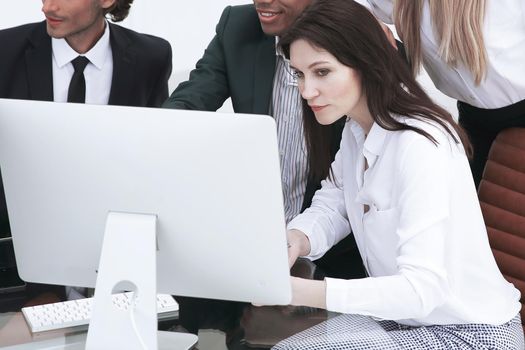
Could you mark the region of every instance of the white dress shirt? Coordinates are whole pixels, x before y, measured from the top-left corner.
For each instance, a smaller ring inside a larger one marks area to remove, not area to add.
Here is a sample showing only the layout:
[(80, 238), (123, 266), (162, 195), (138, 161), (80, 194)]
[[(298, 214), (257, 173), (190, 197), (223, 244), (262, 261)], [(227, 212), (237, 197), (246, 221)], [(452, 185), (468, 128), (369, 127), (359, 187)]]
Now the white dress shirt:
[[(82, 55), (88, 58), (90, 62), (85, 68), (84, 73), (86, 88), (85, 103), (92, 104), (104, 105), (108, 104), (110, 94), (113, 72), (113, 60), (109, 33), (110, 31), (108, 23), (106, 23), (105, 31), (94, 47)], [(53, 93), (55, 102), (67, 102), (68, 90), (71, 79), (74, 72), (74, 68), (71, 61), (80, 55), (71, 48), (65, 39), (58, 39), (52, 38), (53, 68)]]
[[(450, 67), (438, 54), (438, 43), (433, 31), (428, 2), (424, 4), (421, 27), (421, 42), (423, 54), (423, 65), (437, 88), (446, 95), (479, 108), (494, 109), (510, 105), (525, 99), (525, 0), (486, 0), (486, 12), (483, 33), (488, 59), (488, 68), (486, 76), (480, 85), (476, 86), (474, 77), (468, 68), (461, 63), (456, 67)], [(393, 24), (393, 0), (356, 0), (370, 9), (382, 21), (389, 24)]]
[[(112, 51), (110, 43), (110, 31), (108, 23), (106, 22), (105, 30), (102, 36), (92, 48), (82, 56), (87, 57), (90, 61), (85, 68), (84, 73), (86, 88), (85, 103), (90, 104), (107, 105), (109, 101), (113, 72), (113, 62)], [(52, 65), (54, 102), (67, 102), (69, 85), (74, 72), (74, 68), (71, 62), (80, 55), (75, 50), (71, 48), (65, 39), (60, 39), (52, 38)], [(68, 300), (74, 300), (86, 297), (86, 289), (84, 288), (66, 286), (66, 295)]]
[[(332, 166), (334, 178), (323, 181), (322, 189), (315, 193), (312, 206), (289, 223), (288, 228), (300, 230), (308, 236), (311, 244), (310, 259), (317, 259), (352, 229), (364, 263), (370, 277), (355, 280), (327, 279), (327, 310), (367, 315), (415, 326), (422, 325), (480, 323), (497, 325), (507, 322), (515, 316), (521, 308), (519, 291), (504, 279), (493, 258), (468, 162), (462, 146), (456, 145), (450, 136), (431, 124), (399, 118), (428, 132), (439, 142), (439, 146), (413, 131), (388, 131), (374, 124), (367, 137), (356, 121), (348, 121), (343, 132), (341, 147)], [(369, 211), (365, 213), (365, 204), (369, 206)], [(368, 167), (365, 172), (365, 157)]]

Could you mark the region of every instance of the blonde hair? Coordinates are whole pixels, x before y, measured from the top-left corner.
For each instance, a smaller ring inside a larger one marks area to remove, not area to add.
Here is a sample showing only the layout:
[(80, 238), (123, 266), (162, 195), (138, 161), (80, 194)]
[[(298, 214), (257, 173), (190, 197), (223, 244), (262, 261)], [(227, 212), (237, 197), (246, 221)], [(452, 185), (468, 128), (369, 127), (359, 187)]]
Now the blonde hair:
[[(459, 63), (463, 63), (471, 72), (474, 76), (476, 85), (480, 84), (487, 72), (487, 56), (482, 33), (484, 20), (486, 0), (428, 0), (434, 33), (438, 41), (439, 46), (438, 53), (443, 60), (450, 66), (455, 67)], [(394, 9), (394, 19), (396, 28), (405, 45), (410, 66), (414, 75), (419, 72), (422, 61), (422, 57), (420, 31), (424, 0), (395, 0)]]

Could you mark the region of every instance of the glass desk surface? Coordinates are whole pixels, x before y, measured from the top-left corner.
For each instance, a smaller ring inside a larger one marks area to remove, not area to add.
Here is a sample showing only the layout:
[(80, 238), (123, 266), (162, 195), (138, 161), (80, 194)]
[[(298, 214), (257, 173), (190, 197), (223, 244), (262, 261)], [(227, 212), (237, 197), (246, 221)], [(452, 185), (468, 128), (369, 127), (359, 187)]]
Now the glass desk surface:
[[(255, 306), (246, 303), (181, 297), (175, 297), (179, 303), (179, 318), (171, 320), (166, 320), (159, 322), (159, 330), (167, 330), (177, 332), (188, 332), (198, 335), (199, 340), (195, 347), (200, 350), (211, 349), (268, 349), (280, 341), (297, 333), (338, 315), (324, 310), (304, 307), (282, 306)], [(52, 293), (45, 293), (28, 301), (16, 295), (0, 295), (0, 348), (7, 347), (17, 349), (34, 349), (58, 342), (68, 343), (73, 342), (80, 337), (85, 336), (86, 329), (70, 328), (32, 334), (20, 310), (22, 306), (41, 304), (60, 301), (59, 297)], [(299, 276), (319, 279), (324, 277), (320, 271), (315, 269), (315, 265), (305, 261), (292, 269), (292, 274)]]

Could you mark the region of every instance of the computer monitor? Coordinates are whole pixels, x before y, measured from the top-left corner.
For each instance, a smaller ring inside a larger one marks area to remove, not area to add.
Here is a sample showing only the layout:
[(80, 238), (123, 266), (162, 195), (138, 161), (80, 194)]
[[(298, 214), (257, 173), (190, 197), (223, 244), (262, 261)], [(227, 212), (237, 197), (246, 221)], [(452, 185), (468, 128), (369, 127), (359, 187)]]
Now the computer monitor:
[[(156, 218), (156, 256), (157, 292), (177, 295), (251, 302), (262, 304), (288, 304), (291, 298), (279, 159), (275, 123), (271, 117), (263, 116), (131, 107), (87, 105), (0, 99), (0, 163), (18, 268), (21, 278), (31, 282), (88, 287), (95, 287), (105, 232), (108, 228), (108, 213), (148, 214)], [(126, 253), (127, 238), (121, 238), (121, 246)], [(115, 265), (128, 264), (121, 261), (114, 261)]]

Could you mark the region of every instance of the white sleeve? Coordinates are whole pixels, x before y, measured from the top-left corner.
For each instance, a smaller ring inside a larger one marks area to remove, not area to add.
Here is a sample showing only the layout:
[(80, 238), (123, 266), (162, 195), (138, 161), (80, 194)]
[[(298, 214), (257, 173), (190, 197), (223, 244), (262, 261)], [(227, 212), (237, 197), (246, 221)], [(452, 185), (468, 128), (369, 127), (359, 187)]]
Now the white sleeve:
[(392, 0), (354, 0), (358, 3), (364, 6), (368, 9), (380, 20), (387, 24), (393, 24), (393, 5), (394, 5)]
[(341, 160), (341, 150), (336, 153), (335, 159), (331, 166), (333, 179), (328, 178), (321, 183), (322, 187), (314, 195), (311, 206), (302, 213), (289, 222), (287, 229), (296, 229), (301, 231), (306, 234), (309, 239), (311, 247), (311, 251), (307, 258), (314, 260), (322, 256), (333, 246), (345, 237), (351, 230), (347, 215), (343, 191)]
[(398, 208), (399, 222), (394, 232), (399, 238), (396, 260), (398, 274), (390, 276), (374, 277), (352, 280), (327, 279), (327, 308), (332, 311), (361, 314), (392, 320), (424, 318), (444, 302), (449, 292), (449, 287), (445, 265), (445, 240), (448, 229), (451, 158), (450, 144), (443, 140), (438, 147), (425, 138), (419, 137), (406, 146), (406, 150), (400, 159), (398, 168), (392, 170), (399, 179), (394, 185), (401, 189), (399, 195), (394, 198), (394, 204)]

